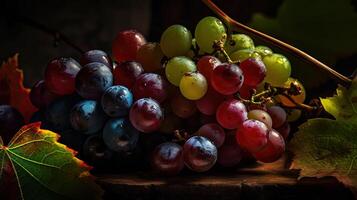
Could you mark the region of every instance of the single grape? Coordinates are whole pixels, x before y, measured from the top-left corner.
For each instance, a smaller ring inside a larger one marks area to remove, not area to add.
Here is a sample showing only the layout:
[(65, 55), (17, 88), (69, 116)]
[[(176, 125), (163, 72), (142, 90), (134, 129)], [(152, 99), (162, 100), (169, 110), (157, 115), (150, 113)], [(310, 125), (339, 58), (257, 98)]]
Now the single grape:
[(163, 143), (156, 147), (153, 153), (152, 160), (152, 166), (154, 170), (162, 174), (167, 175), (175, 175), (179, 173), (183, 168), (184, 167), (183, 156), (183, 151), (181, 146), (177, 144), (170, 142), (165, 142), (167, 143)]
[[(306, 92), (304, 87), (297, 79), (291, 78), (289, 77), (287, 81), (283, 84), (283, 87), (289, 88), (291, 85), (292, 84), (297, 88), (300, 93), (301, 94), (295, 95), (290, 95), (291, 98), (297, 103), (303, 103), (305, 100), (306, 96)], [(277, 101), (282, 103), (283, 105), (292, 107), (297, 105), (294, 103), (286, 97), (282, 95), (278, 95), (276, 99)]]
[(284, 139), (286, 142), (289, 136), (291, 128), (290, 130), (290, 124), (287, 122), (285, 122), (282, 126), (277, 129), (276, 131), (280, 133), (280, 134)]
[(214, 89), (218, 92), (224, 95), (230, 95), (236, 93), (242, 87), (244, 80), (244, 78), (242, 70), (235, 64), (233, 64), (223, 63), (215, 68), (212, 73), (211, 80), (211, 84)]
[(185, 73), (189, 72), (193, 72), (196, 71), (196, 66), (194, 62), (188, 58), (187, 57), (179, 56), (180, 57), (175, 57), (170, 59), (166, 65), (165, 70), (166, 77), (170, 83), (176, 86), (179, 86), (181, 78), (183, 77)]
[(225, 140), (225, 136), (226, 136), (225, 132), (223, 129), (219, 124), (215, 123), (211, 123), (203, 125), (199, 130), (198, 129), (197, 135), (205, 137), (211, 141), (217, 148), (221, 147)]
[(214, 42), (219, 41), (225, 42), (227, 36), (225, 27), (224, 26), (222, 22), (218, 19), (214, 17), (209, 16), (200, 20), (196, 27), (195, 32), (195, 38), (198, 45), (200, 49), (201, 50), (207, 53), (211, 53), (214, 51), (213, 46), (214, 46)]
[(262, 59), (260, 55), (252, 49), (241, 49), (243, 50), (239, 50), (234, 52), (230, 54), (230, 58), (234, 61), (242, 62), (247, 59), (250, 58), (258, 59)]
[(269, 130), (267, 126), (262, 122), (257, 120), (253, 120), (249, 119), (249, 120), (244, 121), (241, 126), (237, 129), (236, 135), (237, 143), (244, 149), (251, 153), (253, 153), (261, 150), (267, 145), (268, 141), (267, 139), (268, 137)]
[(71, 125), (74, 130), (82, 132), (85, 134), (93, 134), (97, 132), (102, 129), (106, 120), (106, 117), (100, 105), (100, 104), (95, 101), (91, 100), (83, 100), (76, 104), (72, 109), (70, 115), (70, 121)]
[(148, 98), (144, 98), (136, 101), (132, 106), (130, 110), (130, 120), (133, 126), (138, 130), (142, 132), (148, 133), (151, 132), (158, 130), (160, 126), (163, 119), (163, 113), (160, 107), (159, 103), (152, 99)]
[(131, 89), (134, 84), (136, 80), (144, 71), (140, 63), (133, 61), (128, 61), (118, 64), (118, 65), (114, 70), (113, 74), (114, 78), (114, 85), (122, 85), (130, 89)]
[(185, 27), (181, 25), (173, 25), (169, 27), (168, 27), (163, 33), (161, 37), (160, 44), (162, 51), (167, 57), (184, 56), (190, 50), (192, 41), (192, 36), (190, 31)]
[(83, 154), (84, 158), (89, 164), (93, 164), (97, 165), (109, 160), (112, 158), (113, 154), (108, 148), (105, 144), (103, 140), (101, 135), (95, 134), (97, 135), (92, 135), (87, 138), (83, 145)]
[(264, 64), (260, 59), (249, 58), (240, 63), (240, 68), (243, 72), (244, 76), (244, 84), (249, 86), (254, 87), (258, 86), (264, 79), (266, 75), (266, 68)]
[(196, 113), (197, 109), (196, 108), (195, 102), (187, 99), (179, 93), (177, 93), (171, 100), (170, 104), (172, 112), (179, 117), (183, 118), (187, 118), (191, 116)]
[(257, 152), (253, 153), (253, 156), (258, 160), (262, 162), (269, 163), (274, 162), (280, 158), (282, 158), (281, 157), (285, 151), (285, 144), (284, 139), (277, 131), (273, 130), (271, 130), (268, 135), (268, 138), (267, 143), (264, 148), (260, 150)]
[(269, 114), (266, 111), (262, 110), (256, 109), (254, 110), (250, 110), (248, 113), (248, 119), (251, 119), (260, 121), (264, 123), (268, 128), (268, 129), (272, 129), (272, 123), (273, 125), (272, 119)]
[(221, 64), (221, 63), (219, 59), (213, 56), (207, 55), (208, 56), (204, 56), (199, 59), (197, 65), (198, 71), (208, 80), (206, 81), (210, 81), (212, 70), (213, 72), (214, 68)]
[(75, 82), (75, 86), (77, 93), (81, 96), (86, 99), (91, 99), (96, 100), (100, 99), (104, 91), (109, 87), (113, 85), (113, 76), (109, 68), (105, 65), (101, 63), (95, 62), (96, 63), (92, 63), (88, 64), (81, 69), (76, 77)]
[[(239, 92), (240, 97), (244, 99), (250, 99), (253, 93), (252, 92), (253, 89), (255, 89), (255, 87), (250, 86), (243, 84), (241, 88), (240, 88), (238, 92)], [(256, 104), (251, 104), (254, 105)]]
[(159, 43), (146, 43), (139, 49), (136, 60), (140, 63), (141, 63), (145, 72), (153, 72), (159, 70), (163, 68), (162, 61), (164, 57), (164, 55), (162, 51)]
[(176, 114), (169, 114), (165, 114), (165, 116), (163, 122), (162, 122), (160, 127), (159, 132), (167, 134), (173, 134), (175, 130), (179, 130), (180, 129), (182, 125), (182, 121), (181, 118), (175, 115)]
[(118, 152), (130, 152), (134, 150), (137, 146), (139, 136), (139, 132), (131, 125), (129, 120), (122, 118), (115, 118), (108, 120), (105, 125), (103, 131), (103, 140), (107, 147), (113, 151)]
[(206, 115), (213, 115), (215, 114), (218, 107), (225, 99), (229, 98), (229, 96), (225, 96), (220, 94), (213, 89), (209, 87), (206, 93), (203, 97), (196, 101), (196, 106), (200, 112)]
[(25, 123), (22, 114), (13, 107), (9, 105), (0, 105), (0, 136), (2, 139), (4, 143), (4, 145), (8, 144), (12, 138), (19, 130)]
[(233, 167), (239, 164), (241, 161), (243, 157), (243, 151), (237, 143), (235, 137), (235, 132), (233, 133), (227, 133), (226, 135), (226, 139), (222, 146), (218, 149), (218, 156), (217, 163), (224, 167)]
[(206, 80), (204, 76), (198, 72), (189, 72), (185, 73), (181, 80), (179, 85), (181, 93), (183, 96), (190, 100), (197, 100), (201, 98), (206, 94), (208, 85)]
[(51, 127), (51, 130), (57, 131), (59, 132), (68, 130), (71, 127), (69, 117), (70, 119), (70, 112), (72, 108), (76, 103), (80, 101), (80, 97), (76, 95), (68, 95), (66, 96), (60, 97), (50, 104), (46, 110), (46, 123), (47, 121), (49, 127)]
[(75, 78), (78, 72), (80, 71), (81, 67), (79, 63), (73, 59), (71, 58), (57, 58), (50, 61), (45, 70), (45, 83), (47, 88), (52, 92), (59, 95), (65, 95), (72, 94), (75, 90)]
[(126, 61), (135, 60), (137, 56), (137, 53), (141, 46), (142, 46), (147, 42), (142, 34), (135, 30), (125, 30), (120, 32), (116, 35), (116, 36), (112, 44), (112, 51), (114, 59), (119, 62)]
[(239, 127), (246, 119), (247, 121), (247, 111), (245, 105), (241, 102), (235, 99), (231, 99), (225, 101), (220, 104), (217, 110), (216, 117), (218, 123), (223, 127), (227, 129), (235, 129)]
[(57, 98), (60, 96), (48, 90), (45, 84), (45, 81), (43, 80), (39, 80), (41, 81), (36, 82), (31, 89), (30, 93), (30, 97), (31, 103), (35, 106), (40, 109), (43, 108), (45, 108), (52, 102)]
[(227, 40), (224, 46), (225, 51), (229, 54), (236, 51), (244, 49), (254, 49), (254, 43), (252, 39), (247, 35), (243, 34), (233, 34), (230, 40)]
[(200, 136), (193, 136), (186, 141), (183, 147), (183, 152), (184, 162), (187, 167), (192, 170), (196, 172), (202, 172), (207, 171), (213, 167), (216, 162), (217, 158), (217, 149), (212, 142), (207, 139), (207, 138)]
[(147, 97), (147, 98), (151, 98), (161, 103), (166, 100), (167, 96), (167, 94), (168, 84), (166, 80), (159, 75), (158, 74), (150, 73), (144, 73), (137, 78), (135, 83), (132, 89), (135, 100), (139, 99)]
[(296, 121), (300, 118), (302, 114), (301, 110), (297, 109), (290, 109), (289, 111), (288, 109), (287, 116), (287, 120), (288, 122), (292, 122)]
[(263, 58), (266, 56), (274, 54), (273, 53), (273, 52), (270, 48), (266, 46), (263, 46), (259, 45), (261, 46), (256, 46), (254, 50), (256, 52)]
[(265, 82), (267, 82), (273, 85), (274, 86), (283, 86), (290, 76), (291, 72), (291, 66), (289, 60), (284, 56), (280, 54), (276, 54), (274, 53), (275, 54), (269, 55), (264, 57), (263, 61), (266, 67), (267, 73), (266, 72)]
[(272, 126), (275, 130), (276, 129), (280, 127), (285, 123), (287, 119), (287, 115), (284, 109), (279, 106), (271, 106), (273, 107), (269, 107), (267, 111), (271, 117), (272, 121)]
[(80, 63), (83, 67), (84, 66), (90, 63), (97, 62), (101, 63), (105, 65), (112, 71), (113, 69), (113, 63), (110, 57), (104, 51), (98, 50), (90, 50), (81, 55), (80, 62)]
[(117, 85), (116, 86), (112, 86), (106, 89), (101, 99), (101, 104), (104, 111), (108, 116), (113, 117), (122, 117), (128, 115), (129, 111), (130, 108), (133, 102), (133, 96), (129, 89), (123, 86)]

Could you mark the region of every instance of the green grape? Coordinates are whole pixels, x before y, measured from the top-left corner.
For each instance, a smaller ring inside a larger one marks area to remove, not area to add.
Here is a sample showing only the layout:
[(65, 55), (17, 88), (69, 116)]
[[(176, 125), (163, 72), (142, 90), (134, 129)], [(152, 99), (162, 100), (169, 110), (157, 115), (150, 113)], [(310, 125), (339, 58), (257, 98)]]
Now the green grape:
[(258, 46), (256, 47), (255, 48), (255, 52), (256, 52), (262, 56), (260, 57), (263, 57), (273, 54), (273, 52), (269, 47), (265, 46)]
[(290, 76), (291, 72), (291, 66), (289, 60), (284, 56), (283, 55), (274, 53), (274, 54), (267, 56), (263, 58), (263, 61), (266, 67), (267, 71), (265, 79), (265, 83), (266, 81), (274, 86), (283, 86)]
[(264, 110), (254, 109), (255, 110), (250, 110), (248, 113), (248, 119), (252, 119), (257, 120), (262, 122), (270, 129), (272, 129), (272, 119), (269, 114), (265, 111)]
[(179, 86), (181, 78), (183, 77), (186, 72), (193, 72), (197, 70), (196, 66), (194, 62), (188, 58), (183, 56), (178, 56), (180, 57), (174, 57), (170, 59), (166, 65), (165, 70), (166, 76), (170, 83), (171, 83), (176, 86)]
[(196, 27), (195, 32), (195, 37), (198, 45), (202, 51), (207, 53), (211, 53), (214, 51), (213, 46), (215, 41), (220, 41), (225, 42), (227, 36), (226, 34), (226, 30), (222, 22), (218, 19), (214, 17), (208, 16), (210, 17), (206, 17), (199, 21), (199, 22)]
[(207, 91), (208, 84), (204, 76), (201, 74), (197, 72), (190, 72), (185, 74), (182, 78), (180, 82), (180, 90), (182, 95), (186, 98), (190, 100), (197, 100), (203, 97)]
[(162, 50), (164, 54), (168, 57), (181, 56), (186, 55), (186, 53), (190, 50), (192, 42), (192, 37), (191, 33), (188, 29), (181, 25), (173, 25), (169, 27), (168, 27), (163, 33), (161, 37), (160, 44)]
[(233, 61), (237, 61), (241, 62), (249, 58), (252, 58), (261, 59), (261, 57), (258, 53), (251, 49), (244, 49), (236, 51), (231, 54), (230, 53), (230, 57)]
[(287, 120), (288, 122), (292, 122), (296, 121), (300, 118), (302, 113), (301, 110), (295, 109), (290, 109), (292, 110), (287, 110)]
[(224, 48), (228, 54), (232, 53), (233, 52), (244, 49), (254, 49), (254, 43), (252, 39), (248, 36), (244, 34), (233, 34), (231, 39), (226, 41)]

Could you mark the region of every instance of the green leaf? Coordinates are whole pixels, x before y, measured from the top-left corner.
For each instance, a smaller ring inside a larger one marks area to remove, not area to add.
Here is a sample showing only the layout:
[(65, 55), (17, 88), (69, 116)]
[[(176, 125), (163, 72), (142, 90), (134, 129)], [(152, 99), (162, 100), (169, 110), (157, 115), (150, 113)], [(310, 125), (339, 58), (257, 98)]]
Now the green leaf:
[[(357, 52), (357, 13), (350, 0), (313, 0), (285, 0), (279, 9), (276, 17), (272, 19), (261, 14), (255, 14), (252, 19), (250, 26), (288, 42), (312, 55), (318, 59), (331, 66), (336, 64), (337, 59), (353, 55)], [(318, 87), (320, 83), (326, 81), (326, 76), (305, 76), (311, 72), (318, 75), (318, 71), (313, 69), (305, 63), (291, 57), (293, 65), (293, 76), (301, 79), (305, 79), (304, 84), (306, 88)]]
[(348, 90), (340, 86), (337, 90), (337, 95), (326, 99), (321, 99), (324, 109), (335, 117), (337, 120), (317, 118), (309, 120), (300, 126), (298, 131), (288, 147), (295, 155), (291, 168), (294, 169), (301, 169), (300, 177), (309, 176), (313, 177), (330, 176), (334, 176), (347, 185), (351, 187), (353, 191), (357, 194), (357, 114), (356, 110), (357, 106), (357, 79), (355, 79)]
[(53, 132), (46, 130), (42, 130), (39, 123), (35, 123), (23, 127), (13, 138), (10, 142), (8, 146), (4, 146), (2, 140), (0, 140), (0, 187), (9, 187), (5, 182), (12, 178), (17, 179), (12, 181), (17, 183), (18, 199), (30, 200), (32, 199), (41, 200), (84, 199), (100, 199), (102, 192), (99, 186), (95, 184), (94, 179), (89, 173), (90, 167), (80, 160), (75, 157), (75, 152), (64, 145), (57, 142), (59, 136)]

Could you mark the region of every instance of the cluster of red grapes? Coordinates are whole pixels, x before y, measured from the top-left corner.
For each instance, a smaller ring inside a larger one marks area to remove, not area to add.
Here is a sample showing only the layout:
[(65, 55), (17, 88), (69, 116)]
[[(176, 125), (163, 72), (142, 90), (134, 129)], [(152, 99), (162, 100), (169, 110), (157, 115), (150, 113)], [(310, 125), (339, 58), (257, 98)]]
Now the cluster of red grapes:
[[(296, 120), (300, 114), (300, 110), (285, 110), (278, 105), (294, 106), (296, 102), (301, 103), (306, 99), (303, 87), (296, 79), (290, 78), (291, 69), (289, 61), (282, 55), (274, 53), (266, 46), (255, 46), (250, 36), (242, 34), (227, 35), (225, 26), (216, 17), (205, 17), (197, 24), (193, 39), (190, 31), (181, 25), (170, 26), (163, 32), (160, 42), (147, 42), (142, 34), (134, 30), (126, 30), (118, 33), (113, 43), (113, 56), (115, 63), (104, 51), (92, 50), (83, 54), (78, 62), (71, 58), (56, 58), (49, 62), (46, 69), (44, 79), (37, 82), (33, 87), (31, 93), (31, 102), (40, 109), (33, 117), (32, 121), (42, 121), (43, 127), (60, 133), (62, 142), (79, 151), (85, 160), (92, 162), (111, 159), (116, 154), (124, 161), (131, 155), (140, 152), (144, 157), (140, 157), (138, 163), (148, 159), (153, 169), (163, 174), (173, 175), (179, 173), (186, 165), (191, 171), (202, 172), (209, 170), (217, 163), (224, 167), (232, 167), (238, 165), (245, 156), (264, 162), (274, 162), (282, 156), (285, 150), (285, 143), (290, 131), (289, 121)], [(300, 92), (288, 98), (282, 94), (257, 102), (253, 102), (253, 96), (263, 91), (265, 82), (274, 87), (288, 87), (293, 83), (300, 87)]]

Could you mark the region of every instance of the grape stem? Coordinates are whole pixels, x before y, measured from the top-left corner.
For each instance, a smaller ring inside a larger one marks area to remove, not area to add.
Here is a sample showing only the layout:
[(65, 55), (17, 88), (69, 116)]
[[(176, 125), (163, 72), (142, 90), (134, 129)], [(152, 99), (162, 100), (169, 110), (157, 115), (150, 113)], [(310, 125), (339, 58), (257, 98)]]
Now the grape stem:
[(330, 76), (336, 80), (341, 84), (348, 87), (351, 85), (352, 81), (351, 79), (339, 73), (323, 63), (306, 53), (297, 48), (292, 46), (273, 37), (258, 31), (236, 21), (231, 18), (225, 13), (215, 4), (210, 0), (202, 0), (205, 5), (223, 20), (230, 30), (240, 31), (246, 34), (250, 34), (262, 40), (278, 47), (296, 56), (301, 58), (305, 61), (312, 63), (313, 65), (327, 73)]
[(45, 25), (26, 17), (18, 17), (16, 20), (16, 21), (28, 26), (34, 28), (43, 32), (49, 35), (53, 36), (54, 40), (54, 46), (58, 46), (59, 42), (63, 41), (65, 43), (69, 46), (77, 51), (82, 54), (82, 53), (86, 52), (85, 51), (73, 42), (65, 35), (63, 34), (59, 31), (46, 26)]

